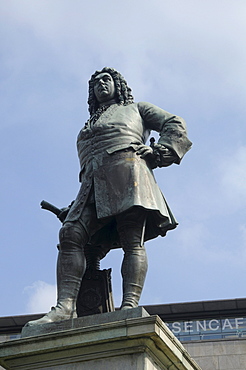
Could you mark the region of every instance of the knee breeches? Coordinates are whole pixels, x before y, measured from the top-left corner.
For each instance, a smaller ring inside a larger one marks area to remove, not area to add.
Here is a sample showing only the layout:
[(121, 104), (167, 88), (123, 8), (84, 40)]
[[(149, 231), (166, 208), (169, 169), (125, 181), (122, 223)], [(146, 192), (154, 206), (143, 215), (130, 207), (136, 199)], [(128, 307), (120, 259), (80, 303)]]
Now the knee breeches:
[[(68, 249), (66, 248), (85, 249), (92, 248), (90, 241), (91, 236), (96, 232), (100, 233), (100, 229), (112, 221), (113, 217), (101, 220), (96, 218), (96, 213), (95, 204), (89, 204), (85, 207), (80, 220), (73, 222), (65, 222), (60, 231), (59, 237), (60, 239), (60, 251)], [(134, 248), (137, 249), (142, 247), (143, 245), (146, 217), (146, 211), (139, 207), (132, 207), (132, 208), (116, 216), (115, 216), (117, 232), (121, 246), (125, 252), (130, 249)], [(95, 246), (92, 247), (97, 249), (101, 260), (110, 249), (110, 245), (99, 246)]]

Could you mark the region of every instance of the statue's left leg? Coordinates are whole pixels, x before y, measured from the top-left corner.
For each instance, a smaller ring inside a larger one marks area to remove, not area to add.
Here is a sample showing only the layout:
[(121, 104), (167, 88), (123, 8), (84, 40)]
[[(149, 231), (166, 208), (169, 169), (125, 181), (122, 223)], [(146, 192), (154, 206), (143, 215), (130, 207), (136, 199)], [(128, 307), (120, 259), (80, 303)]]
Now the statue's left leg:
[(123, 281), (123, 296), (121, 310), (137, 307), (142, 291), (148, 267), (146, 251), (143, 242), (143, 237), (146, 219), (146, 215), (144, 211), (138, 207), (134, 207), (129, 211), (117, 217), (117, 227), (121, 245), (124, 251), (124, 256), (121, 270)]

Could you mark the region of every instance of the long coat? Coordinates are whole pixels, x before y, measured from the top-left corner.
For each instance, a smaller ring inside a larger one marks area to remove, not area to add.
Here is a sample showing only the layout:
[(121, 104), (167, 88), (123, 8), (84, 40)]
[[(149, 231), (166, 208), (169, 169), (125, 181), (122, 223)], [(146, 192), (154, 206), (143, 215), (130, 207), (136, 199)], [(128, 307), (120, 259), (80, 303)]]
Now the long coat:
[[(187, 137), (185, 121), (181, 118), (171, 114), (152, 104), (143, 102), (126, 105), (113, 104), (105, 111), (93, 125), (89, 122), (79, 133), (77, 141), (77, 146), (81, 169), (80, 174), (81, 187), (65, 221), (75, 221), (79, 219), (87, 202), (90, 191), (93, 185), (95, 205), (98, 219), (102, 219), (117, 215), (134, 206), (139, 206), (148, 211), (145, 233), (145, 241), (160, 235), (165, 236), (167, 231), (176, 227), (177, 223), (168, 206), (157, 184), (152, 171), (147, 161), (135, 153), (139, 146), (146, 143), (152, 129), (160, 134), (159, 143), (172, 150), (176, 153), (176, 163), (179, 164), (184, 154), (190, 149), (191, 143)], [(111, 222), (110, 229), (104, 228), (103, 232), (95, 236), (95, 240), (103, 240), (103, 243), (107, 243), (107, 237), (110, 233), (110, 244), (117, 239), (116, 231)]]

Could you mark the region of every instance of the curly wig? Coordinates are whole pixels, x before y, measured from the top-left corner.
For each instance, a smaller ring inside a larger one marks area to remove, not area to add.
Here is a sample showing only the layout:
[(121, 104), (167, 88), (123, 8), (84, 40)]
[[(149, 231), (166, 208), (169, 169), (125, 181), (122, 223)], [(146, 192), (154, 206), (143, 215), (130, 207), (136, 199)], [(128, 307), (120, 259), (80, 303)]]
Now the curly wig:
[(116, 99), (117, 103), (124, 105), (132, 104), (134, 99), (131, 93), (131, 89), (128, 86), (126, 81), (122, 75), (119, 72), (112, 68), (106, 67), (104, 67), (101, 71), (97, 71), (92, 75), (90, 80), (89, 81), (89, 94), (88, 98), (89, 112), (91, 116), (95, 113), (99, 106), (99, 104), (95, 96), (94, 91), (94, 84), (95, 78), (98, 74), (103, 73), (109, 73), (112, 77), (114, 81), (115, 85), (116, 93)]

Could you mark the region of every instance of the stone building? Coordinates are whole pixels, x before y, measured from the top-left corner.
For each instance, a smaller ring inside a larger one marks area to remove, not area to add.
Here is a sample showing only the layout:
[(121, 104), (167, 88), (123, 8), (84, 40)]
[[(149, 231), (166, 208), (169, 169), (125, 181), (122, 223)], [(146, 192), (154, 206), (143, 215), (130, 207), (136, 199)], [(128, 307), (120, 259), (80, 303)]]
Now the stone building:
[[(145, 310), (151, 315), (158, 315), (166, 324), (187, 350), (191, 356), (203, 370), (246, 370), (246, 298), (238, 299), (207, 301), (185, 303), (165, 304), (144, 306)], [(0, 342), (6, 341), (19, 338), (21, 330), (27, 321), (37, 319), (43, 315), (28, 315), (5, 317), (0, 317)]]

